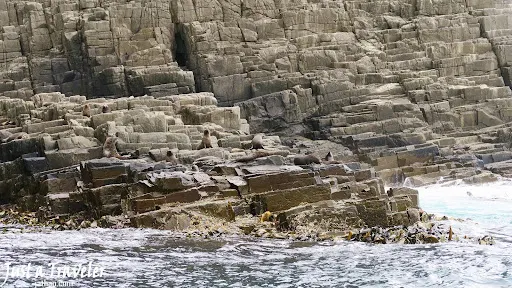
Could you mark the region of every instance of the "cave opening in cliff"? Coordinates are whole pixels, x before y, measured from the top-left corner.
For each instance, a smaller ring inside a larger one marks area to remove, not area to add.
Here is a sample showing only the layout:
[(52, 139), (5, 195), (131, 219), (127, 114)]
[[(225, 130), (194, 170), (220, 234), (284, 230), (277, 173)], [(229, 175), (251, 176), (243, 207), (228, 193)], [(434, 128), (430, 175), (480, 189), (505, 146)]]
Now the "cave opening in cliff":
[(188, 53), (185, 42), (184, 38), (181, 32), (177, 32), (175, 35), (174, 56), (175, 60), (182, 69), (187, 69), (188, 71)]

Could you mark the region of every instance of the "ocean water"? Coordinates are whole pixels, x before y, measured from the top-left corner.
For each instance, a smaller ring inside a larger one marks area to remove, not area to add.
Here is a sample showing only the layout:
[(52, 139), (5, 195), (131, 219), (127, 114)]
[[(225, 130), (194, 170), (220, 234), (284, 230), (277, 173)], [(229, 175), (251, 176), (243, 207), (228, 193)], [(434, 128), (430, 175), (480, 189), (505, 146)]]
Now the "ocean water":
[[(512, 183), (506, 181), (483, 186), (444, 186), (438, 185), (420, 188), (420, 205), (428, 212), (466, 220), (449, 220), (449, 225), (453, 225), (456, 235), (493, 235), (497, 245), (485, 246), (474, 243), (446, 243), (423, 245), (379, 245), (347, 242), (307, 243), (282, 240), (253, 240), (246, 238), (231, 238), (219, 240), (201, 240), (179, 239), (165, 231), (130, 229), (113, 230), (105, 229), (91, 229), (79, 231), (62, 231), (19, 233), (10, 228), (0, 235), (0, 286), (5, 287), (356, 287), (512, 287)], [(29, 273), (22, 273), (30, 262)]]

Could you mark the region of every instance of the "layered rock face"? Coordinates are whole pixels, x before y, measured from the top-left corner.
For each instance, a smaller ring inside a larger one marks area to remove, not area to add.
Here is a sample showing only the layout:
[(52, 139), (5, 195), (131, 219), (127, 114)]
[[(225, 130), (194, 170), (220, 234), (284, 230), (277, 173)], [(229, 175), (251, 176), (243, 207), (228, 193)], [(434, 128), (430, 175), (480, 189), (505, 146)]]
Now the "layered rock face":
[[(151, 96), (87, 100), (85, 96), (66, 96), (58, 92), (36, 94), (31, 101), (4, 98), (0, 100), (1, 129), (0, 204), (16, 204), (24, 210), (38, 211), (47, 217), (67, 217), (71, 215), (81, 215), (87, 219), (98, 219), (113, 216), (129, 219), (131, 226), (178, 230), (202, 231), (220, 225), (226, 225), (236, 233), (252, 233), (261, 224), (259, 215), (270, 213), (273, 218), (274, 228), (283, 231), (298, 231), (314, 225), (314, 236), (319, 232), (342, 233), (353, 227), (411, 225), (420, 219), (417, 191), (405, 188), (385, 192), (384, 183), (368, 165), (355, 162), (341, 163), (331, 160), (316, 164), (294, 165), (301, 148), (284, 146), (278, 136), (262, 136), (261, 145), (265, 148), (250, 152), (254, 135), (248, 134), (249, 126), (240, 116), (239, 107), (218, 107), (216, 98), (210, 93), (193, 93), (155, 98)], [(211, 148), (201, 149), (205, 129), (209, 131)]]
[[(386, 146), (423, 143), (442, 134), (509, 123), (510, 89), (510, 53), (508, 21), (511, 9), (506, 1), (411, 0), (407, 1), (314, 1), (302, 0), (286, 1), (268, 0), (246, 1), (233, 0), (211, 1), (190, 1), (112, 2), (85, 0), (78, 3), (62, 1), (26, 2), (2, 0), (0, 4), (2, 38), (0, 48), (1, 77), (0, 95), (28, 100), (33, 94), (58, 91), (68, 96), (79, 94), (91, 97), (109, 97), (149, 95), (156, 97), (203, 91), (213, 93), (221, 105), (239, 103), (242, 117), (250, 121), (253, 132), (279, 131), (291, 127), (300, 132), (308, 131), (315, 138), (344, 138), (348, 135), (360, 135), (357, 140), (377, 137)], [(399, 132), (407, 132), (396, 140), (386, 137)]]
[[(283, 229), (297, 229), (303, 219), (344, 219), (346, 225), (406, 225), (416, 218), (414, 192), (396, 195), (384, 193), (383, 184), (402, 184), (405, 180), (416, 185), (432, 183), (441, 177), (475, 183), (495, 180), (497, 176), (474, 166), (504, 175), (512, 174), (510, 145), (511, 67), (510, 31), (508, 24), (512, 7), (507, 1), (455, 0), (359, 1), (285, 0), (145, 1), (45, 1), (33, 2), (0, 0), (0, 138), (5, 140), (1, 147), (0, 192), (3, 202), (23, 204), (28, 210), (49, 204), (56, 215), (87, 211), (98, 216), (123, 213), (131, 217), (135, 226), (182, 227), (195, 223), (195, 212), (227, 218), (249, 212), (256, 215), (267, 209), (277, 214)], [(269, 165), (259, 169), (225, 165), (224, 161), (247, 157), (245, 152), (255, 132), (301, 133), (312, 139), (331, 140), (335, 162), (354, 163), (349, 172), (322, 172), (325, 165), (302, 168), (304, 179), (290, 181), (290, 187), (273, 186), (271, 182), (293, 175), (280, 169), (295, 169), (293, 155), (320, 151), (316, 145), (284, 137), (282, 146), (279, 137), (264, 137), (271, 149), (268, 155), (247, 166)], [(123, 153), (136, 153), (141, 160), (102, 161), (104, 141), (111, 136), (118, 137), (117, 149)], [(204, 164), (199, 173), (154, 163), (165, 159), (170, 148), (183, 164)], [(211, 130), (214, 148), (197, 151), (204, 129)], [(172, 202), (195, 202), (184, 212)], [(264, 188), (246, 189), (263, 177)], [(279, 179), (270, 181), (266, 174), (277, 174)], [(87, 103), (91, 115), (81, 113)], [(213, 196), (214, 204), (200, 202)], [(340, 188), (340, 183), (347, 183), (347, 192)], [(234, 197), (237, 201), (224, 201), (223, 197)]]

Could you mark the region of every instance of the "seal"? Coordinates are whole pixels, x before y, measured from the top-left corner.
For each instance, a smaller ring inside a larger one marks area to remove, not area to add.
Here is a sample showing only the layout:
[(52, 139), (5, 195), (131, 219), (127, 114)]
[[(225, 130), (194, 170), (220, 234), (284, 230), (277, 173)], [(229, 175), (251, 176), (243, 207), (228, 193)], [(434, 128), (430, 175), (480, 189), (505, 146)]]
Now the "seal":
[(203, 149), (206, 148), (213, 148), (211, 142), (210, 136), (210, 132), (207, 128), (205, 131), (204, 129), (203, 137), (201, 141), (200, 145), (199, 145), (197, 150)]
[(102, 107), (102, 113), (110, 113), (111, 111), (110, 107), (108, 105), (104, 104)]
[(92, 116), (91, 115), (90, 106), (89, 104), (85, 104), (83, 107), (82, 111), (82, 115), (88, 117)]
[(264, 149), (263, 144), (263, 134), (261, 133), (259, 133), (255, 135), (252, 140), (252, 145), (251, 150), (254, 149)]
[(320, 159), (319, 159), (315, 156), (311, 154), (307, 154), (309, 155), (297, 156), (293, 159), (295, 165), (310, 165), (314, 163), (319, 164), (321, 163)]
[(252, 161), (256, 159), (273, 155), (275, 154), (270, 152), (264, 151), (256, 151), (256, 152), (249, 155), (248, 155), (235, 159), (236, 162), (240, 162), (245, 163)]
[(166, 156), (165, 160), (170, 163), (175, 165), (178, 164), (178, 160), (174, 154), (171, 150), (168, 150), (166, 154)]
[(68, 124), (71, 127), (82, 127), (82, 125), (77, 121), (73, 119), (69, 119)]
[(139, 159), (140, 157), (140, 149), (139, 151), (138, 149), (134, 151), (129, 153), (130, 160), (131, 159)]
[(5, 143), (15, 140), (22, 139), (28, 139), (29, 137), (29, 135), (27, 133), (23, 132), (17, 132), (19, 133), (15, 133), (2, 140)]
[(265, 222), (274, 221), (275, 219), (275, 217), (271, 212), (267, 211), (263, 213), (260, 218), (260, 222)]
[(77, 71), (71, 70), (73, 71), (67, 71), (63, 74), (63, 78), (62, 83), (65, 83), (74, 81), (77, 77), (79, 73), (75, 72)]
[(116, 143), (118, 139), (117, 137), (107, 137), (107, 138), (103, 146), (103, 155), (108, 158), (113, 157), (120, 159), (126, 159), (119, 154), (116, 147)]
[(388, 197), (393, 197), (394, 196), (394, 192), (393, 188), (389, 188), (389, 190), (387, 192)]
[(9, 137), (12, 136), (12, 133), (4, 130), (0, 130), (0, 140), (3, 141)]
[(334, 160), (334, 159), (333, 155), (331, 151), (330, 150), (324, 158), (324, 161), (331, 162), (335, 161)]
[(353, 233), (352, 231), (349, 231), (346, 237), (346, 240), (350, 241), (352, 239)]

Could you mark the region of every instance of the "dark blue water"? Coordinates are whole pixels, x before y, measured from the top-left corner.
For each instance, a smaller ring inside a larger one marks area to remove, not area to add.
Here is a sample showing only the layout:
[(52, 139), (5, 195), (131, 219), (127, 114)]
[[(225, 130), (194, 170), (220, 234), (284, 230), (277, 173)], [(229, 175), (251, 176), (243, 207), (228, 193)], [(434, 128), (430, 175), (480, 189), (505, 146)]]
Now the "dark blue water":
[[(449, 221), (457, 235), (476, 235), (491, 234), (496, 237), (496, 246), (484, 246), (473, 243), (451, 243), (423, 245), (377, 245), (343, 242), (331, 243), (300, 243), (281, 240), (253, 240), (236, 238), (219, 241), (178, 239), (163, 231), (126, 229), (120, 230), (94, 229), (78, 231), (16, 233), (12, 230), (0, 235), (0, 284), (4, 281), (7, 262), (11, 262), (11, 267), (29, 264), (44, 271), (43, 277), (9, 277), (3, 287), (34, 287), (41, 284), (65, 287), (478, 287), (512, 287), (512, 196), (512, 186), (505, 183), (482, 187), (430, 187), (420, 189), (420, 205), (427, 211), (459, 218), (472, 218), (464, 223), (454, 220)], [(105, 269), (101, 277), (77, 277), (51, 278), (50, 263), (55, 267), (75, 267), (80, 264), (87, 266), (90, 261), (92, 268)], [(473, 196), (468, 196), (466, 191), (471, 191)]]

